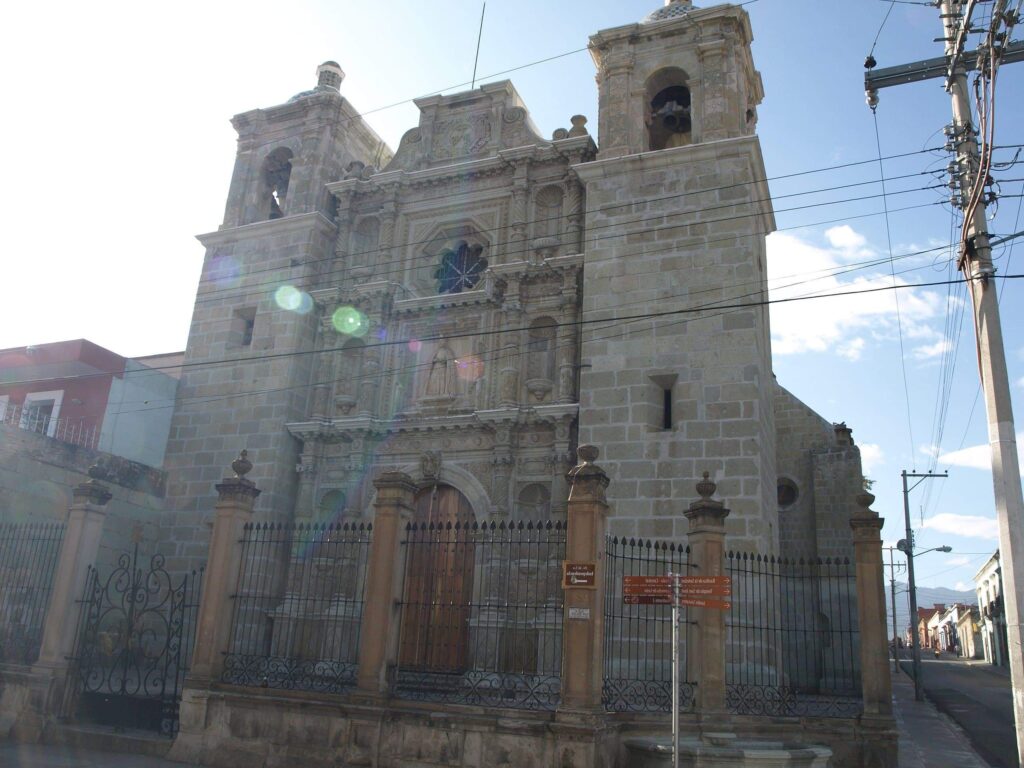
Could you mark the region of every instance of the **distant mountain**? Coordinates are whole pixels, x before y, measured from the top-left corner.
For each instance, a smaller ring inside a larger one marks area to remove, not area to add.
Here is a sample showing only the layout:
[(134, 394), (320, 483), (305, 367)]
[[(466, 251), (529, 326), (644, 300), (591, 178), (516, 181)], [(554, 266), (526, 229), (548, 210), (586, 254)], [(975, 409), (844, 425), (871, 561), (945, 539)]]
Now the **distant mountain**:
[[(917, 602), (919, 608), (930, 608), (936, 604), (943, 604), (947, 606), (957, 602), (972, 605), (977, 605), (977, 597), (975, 591), (961, 591), (940, 587), (933, 588), (923, 587), (917, 587)], [(910, 616), (907, 584), (896, 581), (896, 605), (897, 625), (902, 635), (910, 624)], [(892, 607), (890, 587), (888, 579), (885, 584), (885, 591), (887, 615), (888, 637), (892, 637)]]

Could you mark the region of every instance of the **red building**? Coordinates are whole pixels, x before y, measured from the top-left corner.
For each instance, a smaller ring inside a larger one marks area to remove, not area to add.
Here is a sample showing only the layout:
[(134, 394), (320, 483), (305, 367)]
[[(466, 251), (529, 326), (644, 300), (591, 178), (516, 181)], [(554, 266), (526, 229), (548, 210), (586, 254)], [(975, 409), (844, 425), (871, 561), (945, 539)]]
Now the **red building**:
[[(183, 353), (136, 359), (126, 358), (84, 339), (0, 350), (0, 421), (71, 443), (102, 450), (155, 466), (161, 464), (166, 430), (158, 428), (164, 420), (168, 422)], [(161, 415), (160, 403), (167, 403), (166, 415)]]

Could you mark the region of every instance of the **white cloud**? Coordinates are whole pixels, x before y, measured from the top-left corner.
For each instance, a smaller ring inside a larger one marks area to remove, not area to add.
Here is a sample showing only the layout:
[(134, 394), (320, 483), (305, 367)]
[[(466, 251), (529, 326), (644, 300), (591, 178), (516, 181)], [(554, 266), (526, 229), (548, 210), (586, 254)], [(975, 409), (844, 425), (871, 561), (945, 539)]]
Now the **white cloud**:
[[(991, 447), (987, 444), (980, 444), (943, 454), (938, 457), (938, 462), (944, 465), (991, 471)], [(1024, 444), (1024, 432), (1017, 432), (1016, 439), (1018, 447), (1018, 459), (1020, 463), (1022, 472), (1024, 472), (1024, 456), (1020, 452), (1020, 446)]]
[(937, 532), (973, 538), (989, 539), (994, 540), (998, 539), (998, 528), (996, 519), (972, 515), (960, 515), (952, 513), (940, 513), (924, 521), (923, 528), (937, 531)]
[(1022, 377), (1015, 382), (1018, 387), (1024, 388), (1024, 377)]
[(974, 591), (974, 584), (969, 584), (963, 581), (958, 581), (953, 588), (957, 591)]
[(866, 246), (866, 239), (854, 230), (848, 225), (840, 225), (827, 229), (824, 234), (830, 245), (835, 248), (845, 252), (860, 252)]
[(866, 343), (862, 337), (857, 337), (837, 347), (837, 354), (851, 361), (855, 361), (859, 360)]
[(884, 458), (884, 454), (880, 445), (869, 443), (859, 443), (863, 475), (870, 477), (882, 462)]
[[(860, 273), (851, 278), (839, 279), (834, 272), (849, 262), (853, 254), (859, 261), (875, 256), (859, 233), (846, 225), (826, 230), (824, 247), (787, 233), (774, 233), (767, 240), (770, 295), (773, 300), (823, 294), (848, 293), (852, 295), (779, 303), (771, 305), (772, 346), (774, 354), (794, 354), (832, 351), (849, 360), (858, 360), (867, 350), (871, 341), (896, 339), (897, 334), (896, 290), (881, 290), (865, 293), (860, 291), (892, 288), (894, 278), (884, 271)], [(929, 322), (944, 315), (945, 298), (934, 292), (915, 288), (898, 289), (903, 334), (907, 337), (930, 342), (942, 341), (942, 337), (929, 327)], [(905, 280), (897, 278), (896, 285), (907, 285)]]
[(944, 559), (943, 564), (951, 568), (967, 565), (971, 562), (970, 556), (962, 555), (956, 555)]
[(951, 343), (946, 339), (942, 339), (930, 345), (916, 347), (913, 351), (914, 356), (920, 360), (929, 359), (938, 357), (951, 349)]

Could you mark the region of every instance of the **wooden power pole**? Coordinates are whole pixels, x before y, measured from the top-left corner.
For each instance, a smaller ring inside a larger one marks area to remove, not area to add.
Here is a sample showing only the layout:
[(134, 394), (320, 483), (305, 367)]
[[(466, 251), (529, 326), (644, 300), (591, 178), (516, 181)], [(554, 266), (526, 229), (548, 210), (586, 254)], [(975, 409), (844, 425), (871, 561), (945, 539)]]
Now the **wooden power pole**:
[[(998, 64), (1024, 60), (1024, 45), (1007, 43), (1008, 31), (1018, 19), (1006, 10), (1007, 0), (995, 0), (987, 37), (977, 51), (966, 53), (963, 46), (971, 29), (971, 16), (979, 0), (943, 0), (939, 3), (946, 57), (868, 72), (864, 81), (870, 104), (877, 104), (878, 88), (942, 76), (952, 100), (953, 123), (948, 133), (956, 153), (956, 167), (965, 219), (959, 251), (959, 264), (971, 292), (981, 381), (985, 397), (1002, 570), (1002, 585), (1006, 614), (1009, 657), (1019, 760), (1024, 761), (1024, 658), (1022, 654), (1022, 621), (1024, 606), (1024, 506), (1009, 383), (986, 217), (986, 186), (988, 166), (978, 144), (978, 131), (973, 121), (968, 92), (967, 71), (976, 68), (985, 73), (991, 85)], [(991, 152), (987, 137), (983, 136), (985, 150)]]

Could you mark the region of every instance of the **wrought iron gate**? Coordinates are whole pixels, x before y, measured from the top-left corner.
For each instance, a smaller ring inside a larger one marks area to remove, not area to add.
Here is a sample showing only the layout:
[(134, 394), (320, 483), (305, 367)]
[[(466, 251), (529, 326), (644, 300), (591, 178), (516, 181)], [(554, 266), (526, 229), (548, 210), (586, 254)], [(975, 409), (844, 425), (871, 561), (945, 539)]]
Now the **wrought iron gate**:
[(95, 568), (90, 570), (84, 597), (74, 658), (76, 673), (73, 678), (78, 694), (75, 714), (78, 719), (113, 727), (154, 730), (172, 737), (177, 731), (180, 695), (192, 650), (203, 570), (184, 575), (177, 583), (166, 570), (163, 555), (151, 557), (146, 570), (139, 566), (138, 544), (131, 553), (122, 553), (115, 569), (104, 578)]

